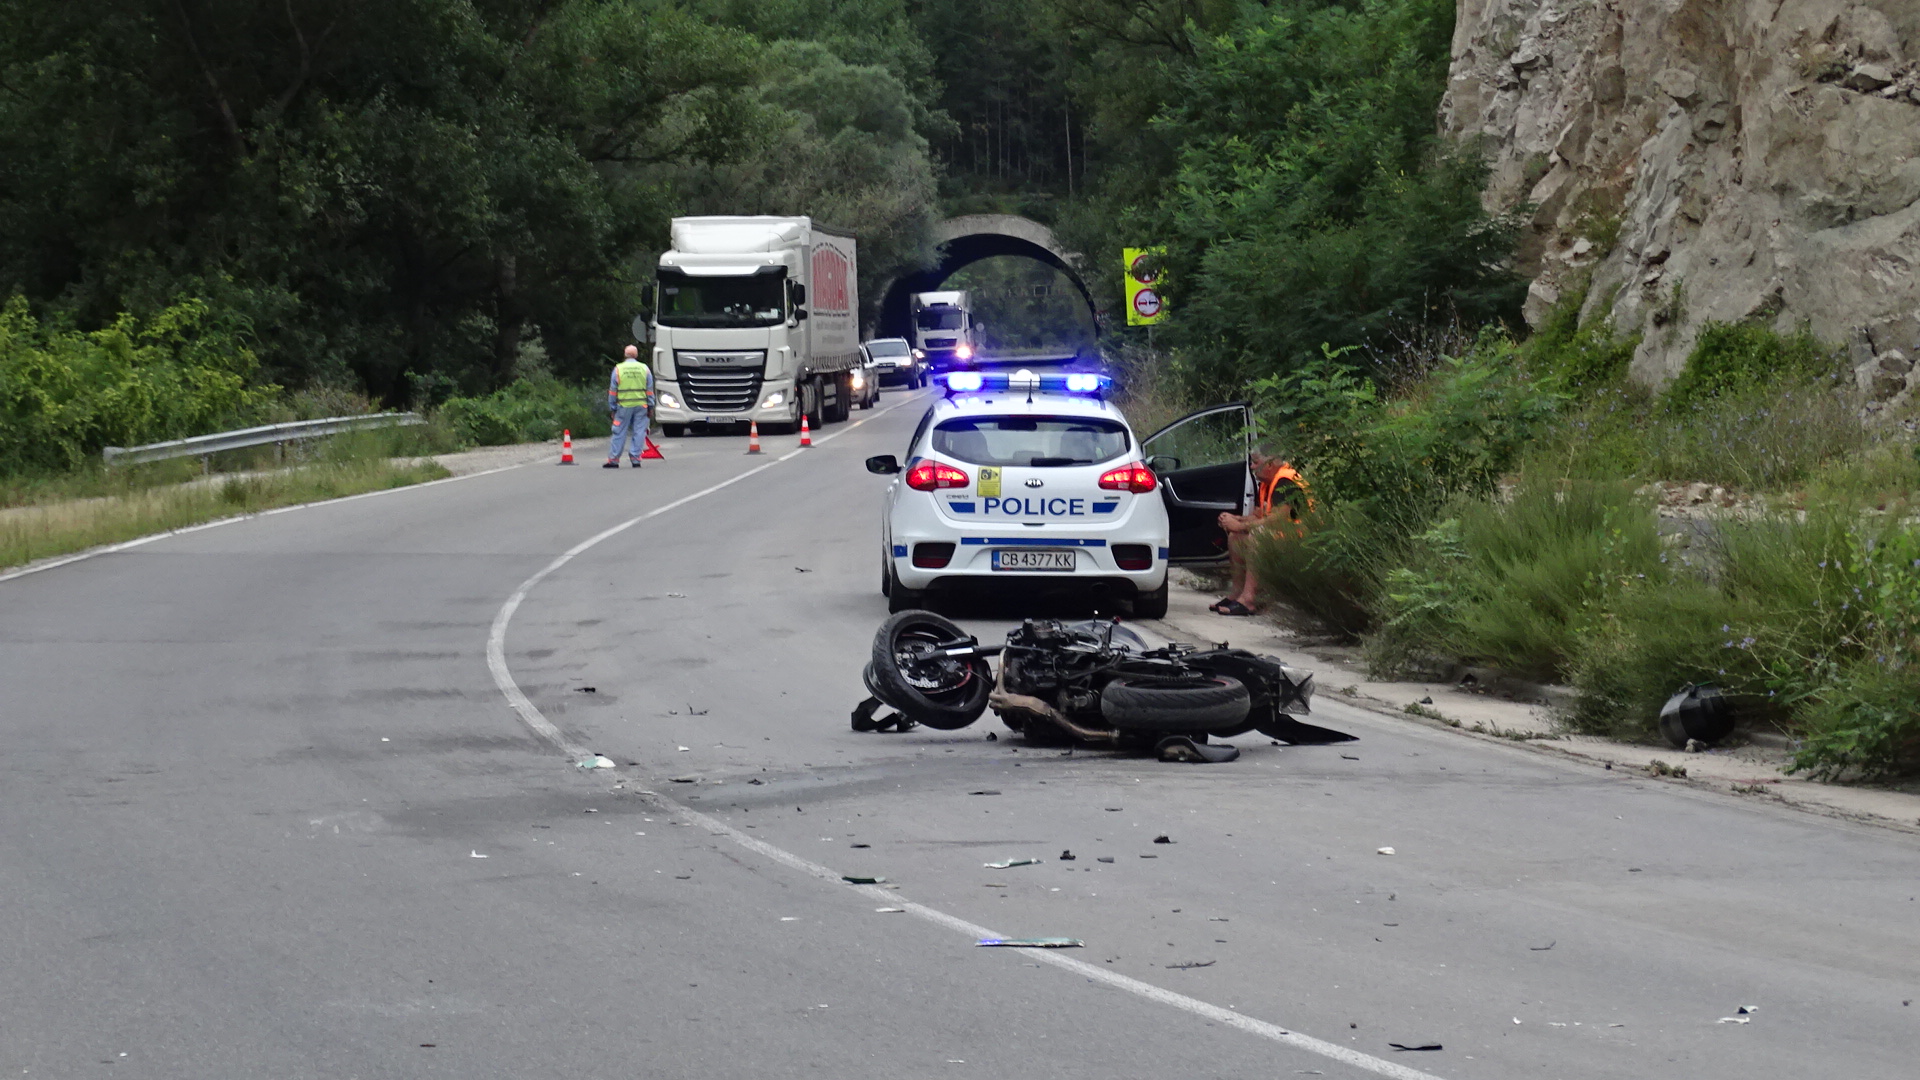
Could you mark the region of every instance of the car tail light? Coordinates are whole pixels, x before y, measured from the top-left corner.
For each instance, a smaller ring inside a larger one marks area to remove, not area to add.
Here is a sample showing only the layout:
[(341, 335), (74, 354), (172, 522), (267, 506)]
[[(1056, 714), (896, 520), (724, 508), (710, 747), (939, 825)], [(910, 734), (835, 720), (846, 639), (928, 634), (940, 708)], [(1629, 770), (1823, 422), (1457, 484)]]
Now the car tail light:
[(1138, 494), (1150, 492), (1155, 488), (1157, 482), (1154, 474), (1144, 463), (1134, 462), (1106, 472), (1099, 477), (1098, 485), (1101, 489), (1127, 491)]
[(972, 480), (967, 472), (945, 463), (923, 460), (907, 471), (905, 478), (907, 485), (914, 490), (925, 491), (969, 487)]
[(951, 560), (956, 544), (949, 542), (926, 542), (914, 545), (912, 559), (913, 565), (918, 568), (937, 569), (946, 567)]
[(1142, 571), (1151, 569), (1153, 564), (1152, 547), (1141, 544), (1118, 544), (1113, 546), (1112, 551), (1117, 567), (1124, 571)]

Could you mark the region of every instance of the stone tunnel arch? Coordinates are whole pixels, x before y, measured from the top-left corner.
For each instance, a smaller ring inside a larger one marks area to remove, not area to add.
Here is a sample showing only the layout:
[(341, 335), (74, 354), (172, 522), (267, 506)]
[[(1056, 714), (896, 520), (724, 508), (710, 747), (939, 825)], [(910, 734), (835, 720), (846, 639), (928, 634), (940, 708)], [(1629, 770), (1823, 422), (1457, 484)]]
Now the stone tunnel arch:
[(1084, 280), (1084, 258), (1065, 248), (1047, 225), (1018, 215), (974, 214), (945, 219), (934, 227), (933, 238), (938, 247), (938, 262), (931, 268), (897, 277), (884, 286), (873, 333), (874, 337), (907, 337), (911, 319), (908, 298), (915, 293), (935, 290), (963, 267), (988, 258), (1005, 255), (1028, 257), (1054, 267), (1067, 277), (1086, 304), (1098, 333), (1099, 311)]

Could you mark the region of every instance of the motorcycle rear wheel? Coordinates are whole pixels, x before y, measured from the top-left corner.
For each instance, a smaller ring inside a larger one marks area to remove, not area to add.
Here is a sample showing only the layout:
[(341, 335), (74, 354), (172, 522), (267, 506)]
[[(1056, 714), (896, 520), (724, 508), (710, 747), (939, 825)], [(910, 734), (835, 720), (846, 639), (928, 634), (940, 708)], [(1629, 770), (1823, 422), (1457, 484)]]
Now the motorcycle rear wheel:
[(1101, 690), (1101, 712), (1104, 719), (1117, 730), (1174, 734), (1200, 734), (1232, 730), (1246, 721), (1251, 705), (1251, 694), (1241, 681), (1225, 675), (1200, 675), (1176, 678), (1137, 676), (1114, 678)]

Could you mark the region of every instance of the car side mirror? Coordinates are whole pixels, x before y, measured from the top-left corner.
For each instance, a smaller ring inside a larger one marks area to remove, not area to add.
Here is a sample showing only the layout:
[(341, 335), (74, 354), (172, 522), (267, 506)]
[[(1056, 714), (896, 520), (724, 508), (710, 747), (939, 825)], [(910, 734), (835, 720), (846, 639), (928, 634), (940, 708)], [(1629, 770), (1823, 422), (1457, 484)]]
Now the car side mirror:
[(902, 471), (900, 463), (894, 455), (877, 455), (866, 459), (865, 466), (870, 473), (881, 475), (887, 475), (896, 474)]
[(797, 306), (807, 304), (807, 286), (803, 283), (795, 282), (791, 283), (792, 295), (792, 302)]
[(1180, 458), (1168, 455), (1156, 455), (1148, 458), (1146, 462), (1147, 467), (1156, 474), (1162, 474), (1178, 470), (1180, 466)]

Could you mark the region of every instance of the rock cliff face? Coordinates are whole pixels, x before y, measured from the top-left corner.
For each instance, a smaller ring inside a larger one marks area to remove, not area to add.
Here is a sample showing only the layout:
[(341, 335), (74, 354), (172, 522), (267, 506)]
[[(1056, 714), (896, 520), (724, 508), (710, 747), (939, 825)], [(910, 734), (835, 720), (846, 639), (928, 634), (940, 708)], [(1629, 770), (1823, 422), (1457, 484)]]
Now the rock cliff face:
[(1583, 315), (1610, 317), (1618, 331), (1644, 335), (1633, 364), (1634, 377), (1658, 385), (1677, 375), (1703, 323), (1765, 319), (1784, 331), (1806, 322), (1821, 339), (1849, 345), (1864, 390), (1883, 399), (1903, 391), (1920, 339), (1920, 72), (1920, 0), (1459, 0), (1450, 85), (1441, 109), (1442, 130), (1461, 138), (1484, 138), (1493, 168), (1486, 201), (1498, 209), (1533, 206), (1520, 263), (1533, 280), (1526, 316), (1536, 322), (1567, 292), (1588, 285)]

